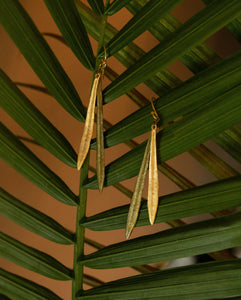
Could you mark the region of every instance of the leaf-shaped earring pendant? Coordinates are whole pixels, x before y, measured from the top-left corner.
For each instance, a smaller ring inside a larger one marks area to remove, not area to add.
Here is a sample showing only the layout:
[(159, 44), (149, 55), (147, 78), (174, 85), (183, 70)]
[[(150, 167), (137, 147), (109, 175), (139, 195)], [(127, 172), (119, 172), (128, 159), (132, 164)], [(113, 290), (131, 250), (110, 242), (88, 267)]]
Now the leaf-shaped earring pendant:
[(149, 138), (146, 147), (144, 155), (140, 169), (137, 179), (134, 191), (130, 205), (130, 206), (127, 219), (126, 232), (126, 239), (130, 239), (129, 238), (133, 229), (134, 228), (137, 221), (141, 204), (142, 194), (143, 189), (145, 180), (145, 178), (148, 166), (150, 157), (150, 150), (151, 138)]
[(96, 142), (97, 146), (96, 153), (96, 163), (97, 177), (99, 189), (100, 193), (101, 192), (103, 188), (105, 175), (104, 154), (104, 145), (103, 124), (103, 115), (102, 94), (102, 78), (100, 78), (100, 79), (97, 92), (97, 123)]
[(152, 129), (151, 134), (150, 156), (149, 165), (149, 171), (148, 192), (148, 208), (149, 220), (151, 224), (152, 225), (153, 225), (155, 221), (159, 197), (158, 199), (159, 185), (158, 178), (157, 157), (156, 140), (157, 128), (157, 124), (160, 120), (156, 110), (153, 103), (153, 99), (152, 98), (151, 103), (153, 110), (151, 113), (153, 117), (154, 121), (151, 128)]
[(97, 91), (100, 78), (101, 75), (98, 73), (95, 78), (94, 81), (91, 91), (90, 99), (87, 111), (86, 119), (85, 123), (84, 130), (80, 144), (79, 148), (77, 165), (77, 169), (80, 170), (88, 153), (92, 136), (93, 132), (94, 120), (95, 108)]
[(142, 195), (147, 169), (149, 164), (149, 171), (148, 194), (148, 210), (150, 223), (152, 224), (154, 223), (158, 205), (158, 192), (159, 188), (158, 177), (157, 160), (156, 141), (157, 125), (159, 118), (151, 99), (151, 102), (153, 109), (151, 113), (154, 119), (151, 129), (151, 136), (148, 140), (139, 173), (137, 179), (129, 210), (127, 219), (126, 230), (126, 240), (130, 237), (132, 231), (137, 221), (141, 204)]
[(155, 220), (158, 204), (158, 193), (159, 189), (158, 174), (157, 161), (156, 140), (157, 127), (156, 122), (152, 125), (151, 140), (150, 150), (149, 171), (148, 194), (148, 211), (150, 223), (153, 225)]
[[(96, 98), (100, 99), (98, 100), (99, 104), (101, 102), (101, 107), (102, 105), (102, 93), (101, 89), (102, 89), (101, 81), (104, 74), (104, 69), (106, 66), (106, 57), (105, 55), (105, 59), (101, 60), (98, 70), (96, 72), (94, 80), (91, 91), (90, 99), (87, 111), (86, 119), (84, 129), (83, 135), (81, 140), (78, 154), (77, 167), (78, 171), (81, 168), (88, 153), (90, 146), (91, 139), (93, 134), (94, 121), (95, 111)], [(101, 110), (101, 113), (99, 117), (102, 118), (102, 106), (100, 109), (100, 104), (97, 113), (97, 121), (98, 119), (98, 112)], [(99, 127), (98, 126), (102, 125), (102, 129), (103, 127), (103, 120), (98, 122), (100, 125), (97, 124), (97, 131)], [(102, 147), (104, 147), (104, 140), (102, 143)], [(100, 189), (102, 189), (103, 185), (103, 182), (102, 185)], [(102, 178), (100, 182), (104, 181), (103, 180)], [(99, 136), (98, 132), (97, 132), (97, 136)], [(99, 157), (98, 153), (96, 157)], [(97, 165), (98, 167), (98, 163), (97, 161)], [(104, 164), (103, 160), (102, 163)], [(102, 134), (103, 136), (103, 131)], [(98, 145), (98, 140), (97, 143)]]

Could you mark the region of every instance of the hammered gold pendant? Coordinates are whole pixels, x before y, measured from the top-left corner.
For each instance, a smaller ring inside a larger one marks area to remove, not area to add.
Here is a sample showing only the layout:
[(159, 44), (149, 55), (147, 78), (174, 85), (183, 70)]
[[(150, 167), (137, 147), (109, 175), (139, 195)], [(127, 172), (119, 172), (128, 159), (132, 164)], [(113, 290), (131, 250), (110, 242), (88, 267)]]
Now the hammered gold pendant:
[(147, 170), (149, 162), (150, 156), (150, 150), (151, 138), (149, 138), (146, 147), (144, 155), (140, 169), (137, 179), (134, 191), (130, 205), (127, 219), (126, 230), (126, 239), (130, 239), (129, 238), (136, 223), (138, 218), (141, 202), (143, 189)]
[(85, 160), (89, 150), (92, 136), (93, 132), (95, 113), (95, 109), (96, 101), (97, 99), (97, 124), (96, 142), (97, 146), (96, 153), (96, 163), (97, 175), (99, 190), (102, 191), (104, 183), (105, 172), (104, 161), (104, 146), (103, 123), (103, 119), (102, 96), (102, 78), (104, 75), (104, 70), (106, 67), (106, 50), (104, 46), (105, 54), (105, 58), (101, 60), (98, 68), (95, 74), (95, 76), (91, 91), (90, 99), (87, 111), (86, 119), (83, 133), (79, 148), (77, 163), (77, 169), (80, 170)]
[(80, 170), (88, 153), (92, 136), (93, 132), (94, 120), (95, 112), (96, 96), (100, 78), (101, 74), (97, 74), (94, 80), (94, 82), (91, 91), (90, 99), (87, 111), (86, 119), (85, 123), (84, 130), (80, 144), (79, 148), (77, 164), (77, 169)]
[(104, 183), (105, 170), (104, 163), (104, 146), (103, 123), (103, 119), (102, 96), (102, 78), (104, 75), (104, 70), (106, 67), (106, 49), (105, 51), (105, 59), (102, 59), (96, 72), (94, 80), (91, 91), (90, 99), (88, 108), (86, 118), (83, 135), (80, 143), (78, 155), (77, 165), (77, 169), (80, 170), (85, 160), (89, 150), (92, 136), (93, 132), (95, 113), (95, 109), (96, 101), (97, 99), (97, 125), (96, 142), (97, 146), (96, 153), (97, 175), (99, 190), (102, 191)]
[(153, 225), (155, 220), (158, 204), (158, 193), (159, 189), (158, 174), (157, 161), (156, 140), (157, 126), (155, 123), (152, 125), (151, 140), (150, 153), (149, 168), (149, 172), (148, 193), (148, 210), (149, 218), (151, 225)]

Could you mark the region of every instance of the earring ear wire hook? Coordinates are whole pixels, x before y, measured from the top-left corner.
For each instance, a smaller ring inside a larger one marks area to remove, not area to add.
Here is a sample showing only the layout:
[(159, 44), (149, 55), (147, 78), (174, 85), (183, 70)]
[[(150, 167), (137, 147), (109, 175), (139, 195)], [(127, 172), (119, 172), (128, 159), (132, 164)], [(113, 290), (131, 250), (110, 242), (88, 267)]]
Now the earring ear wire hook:
[(103, 80), (104, 78), (104, 69), (106, 68), (107, 64), (107, 57), (106, 48), (107, 47), (103, 46), (104, 48), (105, 58), (103, 59), (101, 59), (99, 66), (96, 72), (96, 76), (99, 77), (101, 77), (101, 75)]
[(151, 100), (151, 104), (153, 111), (151, 113), (154, 120), (155, 126), (159, 121), (160, 119), (158, 114), (156, 110), (153, 102), (155, 100), (154, 96)]
[(104, 60), (106, 61), (107, 60), (107, 56), (106, 47), (104, 46), (103, 45), (105, 57)]

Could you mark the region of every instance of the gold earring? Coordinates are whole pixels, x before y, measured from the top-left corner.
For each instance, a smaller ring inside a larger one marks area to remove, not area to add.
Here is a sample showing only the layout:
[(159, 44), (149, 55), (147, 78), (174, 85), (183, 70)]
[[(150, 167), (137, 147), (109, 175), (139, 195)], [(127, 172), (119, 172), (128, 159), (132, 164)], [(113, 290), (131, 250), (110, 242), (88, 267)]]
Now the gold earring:
[(95, 105), (97, 99), (97, 133), (96, 137), (97, 141), (97, 176), (98, 180), (99, 190), (102, 191), (104, 182), (104, 174), (105, 176), (104, 167), (104, 147), (103, 124), (102, 97), (102, 79), (104, 76), (104, 70), (106, 67), (106, 50), (104, 46), (105, 54), (105, 58), (101, 60), (101, 61), (95, 75), (94, 81), (92, 86), (90, 98), (88, 107), (87, 112), (84, 130), (80, 144), (79, 148), (77, 165), (77, 169), (80, 170), (86, 157), (89, 150), (91, 140), (93, 132), (94, 120)]
[(153, 103), (153, 100), (151, 100), (152, 107), (153, 109), (152, 114), (154, 121), (151, 128), (151, 137), (150, 150), (149, 171), (148, 192), (148, 210), (149, 218), (151, 225), (153, 225), (155, 220), (158, 204), (158, 196), (159, 186), (158, 177), (157, 158), (156, 139), (157, 129), (157, 125), (159, 121), (160, 120)]
[(132, 231), (137, 221), (141, 204), (142, 193), (146, 174), (149, 164), (149, 170), (148, 193), (148, 211), (150, 223), (154, 224), (155, 219), (158, 205), (158, 192), (159, 188), (158, 177), (157, 160), (156, 145), (156, 141), (157, 125), (160, 119), (154, 106), (152, 98), (151, 103), (153, 110), (151, 113), (154, 119), (153, 123), (151, 127), (151, 135), (147, 142), (144, 155), (136, 183), (128, 214), (127, 220), (126, 231), (126, 240), (130, 237)]

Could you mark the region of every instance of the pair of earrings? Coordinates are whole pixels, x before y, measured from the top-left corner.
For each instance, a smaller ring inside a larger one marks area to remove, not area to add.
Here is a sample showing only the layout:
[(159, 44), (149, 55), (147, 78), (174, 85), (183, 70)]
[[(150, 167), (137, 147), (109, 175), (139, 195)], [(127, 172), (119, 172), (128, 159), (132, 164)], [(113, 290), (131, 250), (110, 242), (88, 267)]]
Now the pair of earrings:
[(96, 72), (95, 71), (95, 76), (91, 91), (89, 103), (87, 111), (86, 119), (83, 133), (79, 148), (77, 164), (77, 169), (80, 170), (88, 153), (93, 132), (94, 121), (95, 115), (95, 106), (97, 101), (97, 123), (96, 142), (97, 146), (96, 153), (96, 165), (97, 175), (99, 190), (102, 191), (104, 183), (105, 172), (104, 159), (104, 145), (103, 124), (102, 89), (102, 80), (104, 76), (104, 70), (107, 66), (106, 62), (106, 50), (104, 47), (105, 53), (105, 58), (102, 59)]
[[(149, 165), (148, 199), (148, 210), (150, 223), (154, 225), (158, 204), (158, 190), (159, 190), (157, 162), (156, 143), (157, 125), (160, 120), (153, 103), (153, 99), (152, 98), (151, 103), (153, 110), (151, 113), (153, 117), (153, 123), (151, 127), (151, 135), (147, 143), (142, 163), (140, 169), (135, 188), (131, 202), (127, 219), (126, 232), (126, 239), (129, 238), (138, 218), (146, 173)], [(91, 91), (90, 99), (87, 111), (86, 120), (82, 137), (79, 148), (77, 165), (77, 169), (80, 170), (88, 153), (93, 132), (95, 112), (95, 105), (97, 100), (97, 124), (96, 140), (97, 148), (96, 155), (97, 167), (96, 165), (99, 190), (102, 191), (103, 187), (105, 174), (104, 157), (104, 147), (103, 124), (102, 93), (102, 81), (104, 74), (104, 70), (106, 67), (106, 50), (104, 47), (105, 53), (105, 58), (102, 59), (96, 72)]]
[(152, 226), (154, 223), (158, 206), (158, 194), (159, 188), (158, 177), (157, 158), (156, 143), (157, 125), (160, 120), (153, 103), (153, 99), (152, 98), (151, 103), (153, 111), (151, 113), (153, 117), (153, 123), (151, 127), (151, 135), (147, 142), (146, 148), (140, 169), (137, 179), (128, 214), (126, 228), (126, 239), (129, 238), (135, 225), (137, 221), (141, 204), (142, 194), (145, 179), (147, 170), (149, 165), (148, 197), (148, 208), (149, 220)]

